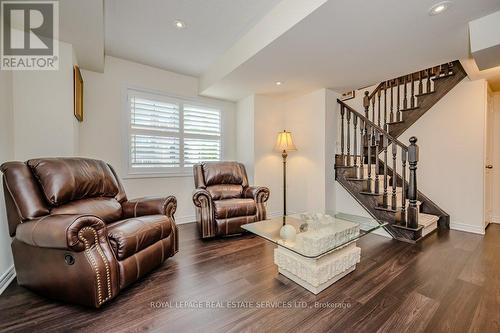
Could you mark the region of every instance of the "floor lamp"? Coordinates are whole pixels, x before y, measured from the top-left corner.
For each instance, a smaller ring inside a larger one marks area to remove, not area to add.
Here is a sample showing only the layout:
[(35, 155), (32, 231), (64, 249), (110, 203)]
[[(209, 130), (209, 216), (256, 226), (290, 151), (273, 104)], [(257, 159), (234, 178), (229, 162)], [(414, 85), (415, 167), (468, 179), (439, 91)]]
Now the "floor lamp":
[(285, 130), (282, 132), (278, 133), (277, 141), (276, 143), (275, 150), (282, 152), (283, 164), (283, 213), (285, 217), (287, 213), (286, 206), (286, 160), (289, 152), (296, 151), (297, 149), (293, 142), (291, 132)]

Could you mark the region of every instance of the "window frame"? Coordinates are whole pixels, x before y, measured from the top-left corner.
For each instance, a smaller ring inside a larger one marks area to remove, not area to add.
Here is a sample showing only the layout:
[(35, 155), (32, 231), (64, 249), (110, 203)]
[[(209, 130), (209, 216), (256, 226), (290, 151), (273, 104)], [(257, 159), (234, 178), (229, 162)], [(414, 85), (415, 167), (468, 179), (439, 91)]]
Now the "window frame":
[[(201, 97), (196, 97), (192, 98), (169, 94), (157, 91), (128, 86), (124, 88), (123, 96), (124, 112), (124, 153), (123, 164), (126, 175), (123, 179), (147, 178), (191, 177), (193, 175), (192, 166), (184, 166), (184, 142), (186, 138), (191, 139), (210, 139), (218, 138), (220, 143), (220, 160), (224, 159), (224, 130), (225, 117), (224, 106), (214, 101)], [(160, 136), (179, 138), (179, 167), (137, 168), (133, 168), (131, 164), (131, 139), (133, 133), (158, 135), (160, 132), (152, 130), (132, 129), (131, 120), (130, 97), (136, 97), (155, 100), (168, 103), (177, 103), (179, 106), (179, 132), (171, 132), (171, 136), (164, 133)], [(184, 105), (206, 108), (219, 111), (220, 117), (220, 136), (196, 134), (188, 134), (184, 133)]]

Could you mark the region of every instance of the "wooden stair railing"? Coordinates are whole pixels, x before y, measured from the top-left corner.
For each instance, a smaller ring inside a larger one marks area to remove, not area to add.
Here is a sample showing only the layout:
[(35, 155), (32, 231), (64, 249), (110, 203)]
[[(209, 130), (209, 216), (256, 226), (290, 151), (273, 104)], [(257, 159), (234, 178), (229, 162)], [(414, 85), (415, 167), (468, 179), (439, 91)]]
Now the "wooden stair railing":
[[(402, 227), (415, 230), (419, 230), (417, 200), (417, 173), (418, 153), (417, 138), (411, 137), (409, 147), (399, 141), (382, 128), (343, 102), (338, 100), (340, 105), (341, 123), (341, 154), (336, 157), (336, 168), (344, 167), (345, 181), (362, 184), (357, 194), (382, 198), (374, 204), (375, 209), (393, 218), (375, 216), (379, 221), (392, 222), (391, 228)], [(384, 150), (384, 156), (382, 164), (378, 157), (379, 153), (380, 141)], [(397, 198), (398, 185), (401, 185), (400, 206), (398, 206)], [(398, 168), (397, 158), (400, 154), (399, 169), (401, 173), (401, 178), (395, 173)], [(361, 149), (361, 145), (367, 142), (368, 151)], [(409, 165), (409, 179), (407, 179), (407, 161)], [(389, 146), (391, 153), (391, 160), (388, 156)], [(383, 183), (381, 187), (380, 175), (383, 177)], [(383, 175), (378, 173), (382, 167)], [(392, 170), (388, 167), (392, 161)], [(373, 173), (372, 164), (376, 165)], [(389, 176), (393, 181), (389, 184)], [(357, 155), (359, 145), (359, 150), (361, 155)], [(364, 171), (365, 167), (367, 171), (366, 177)], [(409, 203), (407, 208), (407, 198)]]
[(418, 146), (416, 137), (411, 137), (409, 147), (396, 139), (461, 81), (467, 76), (459, 61), (454, 61), (382, 82), (371, 92), (365, 91), (363, 99), (364, 115), (339, 100), (341, 121), (341, 153), (335, 157), (336, 179), (377, 221), (390, 222), (386, 229), (395, 238), (406, 241), (416, 241), (429, 232), (431, 223), (435, 228), (436, 220), (441, 228), (449, 228), (449, 215), (417, 189), (417, 181)]
[(394, 137), (398, 137), (419, 118), (466, 76), (465, 71), (459, 61), (454, 61), (406, 75), (382, 82), (371, 92), (365, 91), (363, 102), (364, 111), (367, 118), (390, 133)]

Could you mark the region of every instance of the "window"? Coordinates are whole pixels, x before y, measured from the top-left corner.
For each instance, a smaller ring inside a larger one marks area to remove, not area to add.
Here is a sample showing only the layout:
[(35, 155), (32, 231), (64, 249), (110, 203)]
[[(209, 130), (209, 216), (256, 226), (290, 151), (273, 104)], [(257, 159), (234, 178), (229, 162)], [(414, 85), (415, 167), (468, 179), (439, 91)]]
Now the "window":
[(216, 161), (221, 159), (221, 111), (217, 108), (185, 100), (167, 97), (157, 94), (147, 94), (133, 90), (128, 90), (128, 169), (130, 175), (190, 173), (194, 164), (205, 161)]

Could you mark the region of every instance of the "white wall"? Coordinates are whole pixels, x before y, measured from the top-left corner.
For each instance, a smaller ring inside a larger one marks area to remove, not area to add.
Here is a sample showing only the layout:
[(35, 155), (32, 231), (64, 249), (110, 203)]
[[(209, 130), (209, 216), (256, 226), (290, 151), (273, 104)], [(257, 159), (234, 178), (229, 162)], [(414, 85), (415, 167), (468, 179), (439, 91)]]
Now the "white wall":
[(450, 228), (484, 234), (484, 160), (486, 101), (487, 82), (483, 80), (472, 81), (465, 79), (440, 100), (436, 105), (400, 136), (399, 140), (406, 143), (411, 136), (417, 136), (420, 149), (418, 168), (418, 189), (450, 215)]
[(326, 90), (322, 89), (296, 98), (285, 101), (286, 114), (285, 119), (286, 128), (292, 132), (298, 150), (289, 154), (288, 167), (288, 203), (290, 212), (318, 211), (323, 213), (326, 208), (325, 181), (326, 177), (325, 172), (326, 119)]
[(73, 156), (78, 152), (78, 123), (73, 113), (73, 65), (77, 62), (74, 54), (72, 45), (59, 41), (59, 71), (14, 71), (12, 75), (13, 88), (14, 126), (14, 157), (18, 160), (25, 160), (36, 157)]
[(251, 95), (237, 102), (236, 129), (236, 159), (245, 165), (249, 182), (253, 185), (254, 179), (254, 107), (255, 95)]
[[(337, 95), (326, 89), (321, 89), (304, 95), (291, 97), (275, 97), (260, 95), (254, 95), (241, 100), (238, 104), (238, 129), (242, 126), (249, 126), (253, 123), (252, 133), (242, 136), (238, 135), (238, 147), (243, 147), (253, 146), (254, 153), (249, 158), (249, 151), (243, 153), (249, 162), (246, 162), (247, 168), (254, 167), (254, 184), (270, 187), (271, 195), (267, 205), (268, 215), (273, 216), (283, 215), (283, 169), (281, 153), (274, 150), (277, 134), (284, 129), (291, 131), (298, 151), (289, 153), (287, 163), (287, 213), (292, 213), (308, 211), (315, 212), (335, 212), (333, 167), (336, 130), (335, 120), (331, 118), (334, 114), (331, 109), (334, 105)], [(252, 107), (249, 100), (253, 101), (253, 120), (246, 118), (250, 113), (248, 109)]]
[[(285, 110), (282, 99), (278, 98), (261, 95), (255, 95), (255, 117), (254, 121), (255, 127), (254, 157), (255, 169), (255, 185), (267, 186), (270, 190), (270, 197), (267, 203), (267, 209), (269, 216), (279, 216), (283, 215), (283, 179), (282, 158), (281, 153), (274, 150), (278, 133), (286, 128), (284, 122)], [(292, 177), (288, 176), (288, 183), (289, 185)], [(288, 193), (290, 193), (290, 188), (288, 185)], [(291, 210), (291, 205), (286, 209)]]
[[(12, 91), (12, 72), (6, 71), (0, 71), (0, 163), (14, 159), (13, 140), (13, 114)], [(10, 246), (11, 240), (8, 233), (8, 227), (3, 190), (0, 190), (1, 193), (0, 198), (0, 279), (3, 283), (0, 287), (0, 294), (3, 290), (2, 289), (6, 287), (10, 281), (2, 281), (11, 270), (13, 266), (13, 261)], [(0, 179), (0, 188), (4, 187)]]
[[(176, 219), (179, 223), (188, 222), (193, 222), (195, 218), (194, 206), (192, 202), (192, 192), (194, 188), (193, 176), (158, 178), (135, 178), (125, 179), (124, 161), (126, 160), (124, 145), (125, 115), (124, 94), (127, 87), (144, 89), (181, 97), (196, 98), (198, 83), (196, 78), (170, 72), (108, 56), (105, 59), (105, 69), (103, 74), (89, 71), (83, 71), (83, 75), (85, 91), (84, 98), (85, 119), (80, 128), (80, 155), (104, 160), (113, 165), (119, 175), (122, 179), (129, 198), (145, 196), (158, 196), (173, 195), (177, 197), (178, 203)], [(222, 109), (223, 125), (223, 159), (228, 160), (234, 160), (236, 147), (235, 138), (235, 111), (236, 107), (234, 103), (218, 101)]]

